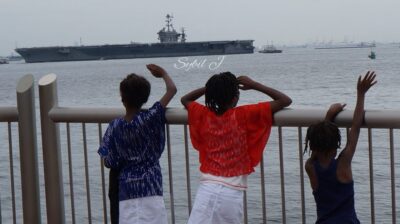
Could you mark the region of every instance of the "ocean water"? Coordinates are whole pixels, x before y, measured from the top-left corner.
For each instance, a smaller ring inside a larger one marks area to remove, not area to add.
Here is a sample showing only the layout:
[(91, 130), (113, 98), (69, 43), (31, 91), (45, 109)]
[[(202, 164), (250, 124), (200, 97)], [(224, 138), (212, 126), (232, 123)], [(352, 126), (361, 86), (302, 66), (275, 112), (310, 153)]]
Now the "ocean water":
[[(163, 81), (155, 78), (146, 70), (145, 64), (154, 63), (166, 68), (178, 87), (178, 92), (169, 107), (181, 107), (179, 100), (182, 95), (205, 84), (210, 75), (224, 71), (230, 71), (237, 75), (246, 75), (257, 81), (282, 91), (291, 97), (293, 101), (292, 108), (328, 108), (330, 104), (336, 102), (347, 103), (347, 109), (354, 109), (357, 77), (369, 70), (376, 70), (378, 83), (368, 92), (365, 105), (366, 109), (400, 109), (400, 50), (397, 46), (387, 45), (376, 47), (377, 60), (370, 60), (367, 56), (371, 49), (318, 50), (303, 48), (286, 48), (282, 54), (253, 54), (239, 55), (160, 58), (27, 64), (16, 62), (0, 66), (0, 106), (16, 106), (15, 86), (18, 80), (25, 74), (32, 74), (37, 82), (42, 76), (54, 72), (57, 76), (59, 105), (76, 107), (121, 107), (119, 92), (119, 82), (128, 74), (133, 72), (145, 76), (151, 82), (152, 90), (147, 107), (162, 96), (165, 87)], [(388, 130), (373, 130), (375, 213), (377, 223), (391, 223), (390, 171)], [(285, 194), (287, 223), (301, 223), (300, 173), (297, 128), (283, 128), (283, 152), (285, 168)], [(278, 140), (278, 129), (274, 128), (265, 152), (266, 205), (268, 223), (282, 223), (282, 214)], [(171, 125), (171, 146), (174, 196), (176, 223), (185, 223), (188, 216), (186, 189), (184, 139), (182, 126)], [(366, 131), (363, 128), (353, 163), (356, 197), (356, 207), (359, 218), (363, 223), (370, 223), (370, 188)], [(82, 124), (71, 124), (71, 128), (75, 206), (77, 223), (87, 223), (88, 212), (84, 168)], [(88, 149), (91, 208), (94, 223), (103, 223), (102, 198), (99, 157), (96, 152), (99, 143), (97, 125), (86, 124)], [(8, 223), (12, 220), (9, 187), (9, 170), (7, 134), (7, 127), (0, 123), (0, 150), (4, 156), (0, 160), (0, 197), (3, 222)], [(248, 203), (249, 223), (262, 223), (260, 172), (258, 168), (249, 180)], [(62, 152), (66, 215), (67, 222), (71, 221), (69, 174), (67, 156), (66, 130), (65, 125), (61, 124), (61, 146)], [(198, 183), (198, 170), (197, 154), (189, 144), (189, 154), (192, 192), (191, 196), (193, 201)], [(307, 223), (313, 223), (316, 217), (315, 206), (308, 180), (305, 178), (305, 198)], [(260, 101), (269, 100), (269, 96), (250, 90), (241, 93), (239, 104), (255, 103)], [(162, 158), (166, 207), (170, 211), (170, 196), (167, 163), (167, 151)], [(18, 141), (15, 135), (17, 127), (13, 125), (14, 139), (13, 143), (15, 164), (16, 186), (20, 184)], [(43, 220), (46, 223), (43, 163), (39, 162)], [(399, 157), (399, 131), (394, 129), (395, 145), (395, 158)], [(17, 187), (17, 212), (21, 212), (20, 191)], [(39, 161), (42, 157), (40, 136), (38, 139)], [(400, 164), (396, 163), (396, 180), (400, 179), (398, 171)], [(40, 135), (40, 121), (36, 124)], [(19, 213), (18, 223), (23, 219)], [(397, 193), (400, 187), (397, 182), (396, 188)], [(398, 193), (395, 201), (399, 201)]]

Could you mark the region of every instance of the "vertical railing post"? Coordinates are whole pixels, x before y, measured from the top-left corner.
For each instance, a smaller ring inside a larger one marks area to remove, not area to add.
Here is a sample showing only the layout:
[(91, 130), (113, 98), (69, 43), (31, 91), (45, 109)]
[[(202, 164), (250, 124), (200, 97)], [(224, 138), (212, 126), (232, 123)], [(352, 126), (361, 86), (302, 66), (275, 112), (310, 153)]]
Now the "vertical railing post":
[(369, 168), (370, 186), (370, 194), (371, 212), (371, 224), (375, 224), (375, 203), (374, 179), (374, 175), (373, 156), (372, 135), (372, 131), (371, 128), (368, 128), (368, 141), (369, 159)]
[[(11, 122), (8, 122), (8, 130), (9, 156), (10, 178), (11, 196), (12, 208), (12, 212), (13, 224), (15, 224), (17, 223), (16, 216), (16, 208), (15, 191), (15, 187), (14, 168), (14, 162), (12, 140), (12, 133)], [(16, 121), (18, 121), (18, 113), (17, 108), (15, 108), (16, 110), (17, 118), (16, 116)]]
[(34, 79), (32, 75), (27, 75), (19, 80), (17, 87), (18, 128), (19, 132), (19, 139), (21, 175), (23, 214), (24, 223), (37, 224), (41, 223), (40, 197), (38, 165), (37, 145), (36, 124), (35, 108), (34, 87)]
[(39, 91), (40, 105), (41, 125), (42, 137), (43, 157), (45, 181), (46, 202), (47, 208), (47, 219), (49, 223), (65, 224), (64, 198), (62, 170), (60, 144), (60, 139), (59, 126), (49, 118), (49, 111), (54, 107), (58, 106), (58, 102), (56, 80), (56, 74), (50, 74), (43, 77), (39, 80)]
[(389, 131), (390, 143), (389, 141), (390, 147), (390, 160), (391, 180), (391, 190), (392, 210), (392, 223), (397, 223), (396, 218), (397, 220), (396, 205), (396, 186), (395, 163), (395, 158), (393, 133), (393, 129), (391, 128)]
[(171, 142), (170, 135), (170, 127), (167, 123), (166, 128), (167, 146), (168, 164), (169, 182), (170, 200), (171, 219), (171, 223), (174, 224), (175, 224), (175, 215), (174, 198), (173, 181), (172, 162)]

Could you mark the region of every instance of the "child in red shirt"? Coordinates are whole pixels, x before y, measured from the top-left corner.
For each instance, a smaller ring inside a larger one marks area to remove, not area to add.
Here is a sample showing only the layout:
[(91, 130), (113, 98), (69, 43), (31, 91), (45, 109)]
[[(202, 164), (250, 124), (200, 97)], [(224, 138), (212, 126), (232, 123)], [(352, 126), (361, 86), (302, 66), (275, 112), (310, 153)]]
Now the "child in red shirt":
[[(200, 185), (196, 197), (195, 203), (188, 222), (189, 224), (200, 223), (216, 223), (220, 224), (227, 223), (241, 223), (243, 214), (243, 192), (247, 187), (247, 176), (254, 171), (254, 167), (260, 162), (264, 148), (268, 139), (273, 121), (272, 114), (291, 104), (291, 99), (283, 93), (257, 82), (246, 76), (237, 77), (229, 72), (213, 75), (207, 82), (206, 86), (192, 91), (181, 98), (182, 103), (188, 111), (189, 124), (191, 141), (195, 149), (199, 151), (200, 168), (201, 174)], [(244, 90), (254, 89), (271, 97), (273, 101), (235, 107), (239, 98), (239, 89)], [(194, 101), (205, 95), (205, 106)]]

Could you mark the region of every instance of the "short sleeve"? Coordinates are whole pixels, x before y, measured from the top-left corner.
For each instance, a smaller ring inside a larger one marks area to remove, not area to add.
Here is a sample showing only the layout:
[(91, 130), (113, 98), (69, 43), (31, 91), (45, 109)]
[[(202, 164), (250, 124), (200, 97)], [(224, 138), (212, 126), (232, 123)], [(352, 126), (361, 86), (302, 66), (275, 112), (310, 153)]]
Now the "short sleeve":
[(202, 147), (200, 146), (206, 142), (202, 140), (202, 136), (201, 131), (204, 130), (206, 124), (204, 121), (204, 119), (209, 111), (207, 107), (198, 103), (194, 101), (187, 106), (188, 114), (188, 120), (190, 132), (190, 137), (194, 148), (198, 150)]
[(117, 168), (118, 166), (118, 160), (115, 158), (119, 155), (117, 155), (117, 151), (115, 145), (113, 133), (113, 122), (111, 122), (107, 128), (107, 129), (103, 137), (102, 141), (98, 150), (98, 153), (103, 160), (104, 158), (105, 165), (106, 167), (111, 168)]
[(272, 113), (269, 102), (263, 102), (261, 103), (243, 106), (246, 115), (247, 127), (247, 132), (248, 146), (249, 154), (251, 158), (253, 167), (257, 166), (260, 161), (265, 147), (269, 138), (273, 121)]
[(165, 109), (161, 104), (160, 102), (155, 102), (152, 107), (149, 108), (145, 114), (144, 118), (149, 121), (151, 120), (152, 121), (160, 122), (161, 124), (165, 124), (166, 122), (165, 113)]
[(254, 128), (259, 127), (268, 126), (272, 126), (273, 118), (271, 109), (270, 104), (270, 102), (263, 102), (261, 103), (248, 105), (244, 107), (246, 111), (247, 118), (250, 125), (255, 126)]

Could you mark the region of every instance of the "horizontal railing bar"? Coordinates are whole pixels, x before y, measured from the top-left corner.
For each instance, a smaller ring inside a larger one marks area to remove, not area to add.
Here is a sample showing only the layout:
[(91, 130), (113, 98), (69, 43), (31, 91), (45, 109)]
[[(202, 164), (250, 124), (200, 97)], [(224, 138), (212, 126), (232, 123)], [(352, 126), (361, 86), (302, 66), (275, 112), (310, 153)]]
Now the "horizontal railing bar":
[(18, 121), (18, 111), (17, 107), (0, 107), (0, 122), (14, 122)]
[[(125, 112), (123, 108), (94, 108), (72, 107), (54, 107), (49, 113), (50, 118), (55, 122), (67, 122), (76, 123), (80, 122), (91, 123), (107, 123), (117, 117), (122, 116)], [(308, 126), (316, 122), (323, 120), (327, 110), (317, 109), (294, 109), (290, 108), (277, 112), (274, 116), (274, 125), (277, 126), (291, 127)], [(366, 110), (365, 115), (365, 126), (371, 128), (400, 128), (400, 110)], [(169, 124), (187, 124), (187, 111), (182, 108), (168, 108), (166, 112), (166, 119)], [(336, 117), (335, 122), (341, 127), (350, 127), (354, 111), (350, 110), (345, 110)]]
[[(125, 110), (122, 108), (98, 108), (64, 107), (54, 107), (49, 113), (50, 118), (55, 122), (63, 122), (78, 123), (82, 122), (87, 123), (107, 123), (117, 117), (123, 116), (125, 114)], [(179, 108), (167, 108), (166, 114), (167, 120), (169, 124), (187, 124), (187, 113), (185, 109)]]
[[(296, 127), (303, 127), (308, 126), (316, 122), (321, 121), (325, 118), (326, 110), (316, 109), (285, 109), (275, 114), (274, 119), (275, 123), (274, 124), (275, 126)], [(365, 122), (364, 127), (375, 128), (400, 128), (400, 110), (366, 110), (365, 115)], [(338, 114), (338, 115), (335, 119), (336, 124), (341, 127), (351, 127), (354, 110), (344, 110)]]

